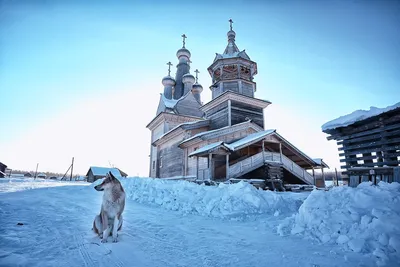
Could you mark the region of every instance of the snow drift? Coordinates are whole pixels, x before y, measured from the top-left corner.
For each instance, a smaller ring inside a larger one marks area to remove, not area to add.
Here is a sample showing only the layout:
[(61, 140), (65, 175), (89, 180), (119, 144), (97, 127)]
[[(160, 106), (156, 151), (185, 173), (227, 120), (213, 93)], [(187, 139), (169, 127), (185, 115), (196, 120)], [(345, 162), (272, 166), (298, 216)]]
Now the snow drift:
[(325, 243), (335, 243), (348, 250), (364, 253), (371, 253), (377, 257), (377, 265), (385, 264), (389, 257), (393, 257), (400, 262), (400, 184), (380, 182), (378, 186), (371, 186), (370, 182), (360, 184), (357, 188), (343, 187), (337, 187), (327, 192), (323, 191), (314, 190), (304, 202), (299, 209), (298, 213), (284, 220), (277, 228), (279, 234), (283, 235), (290, 234), (302, 235), (309, 238)]
[(184, 214), (196, 214), (204, 216), (223, 218), (234, 218), (239, 219), (250, 215), (263, 214), (286, 215), (287, 216), (296, 212), (306, 196), (293, 193), (286, 193), (285, 197), (282, 194), (269, 191), (258, 190), (253, 186), (245, 182), (240, 182), (236, 184), (221, 184), (218, 186), (210, 186), (200, 185), (184, 181), (176, 181), (148, 178), (129, 178), (121, 180), (128, 198), (140, 203), (157, 205), (169, 210), (179, 211)]

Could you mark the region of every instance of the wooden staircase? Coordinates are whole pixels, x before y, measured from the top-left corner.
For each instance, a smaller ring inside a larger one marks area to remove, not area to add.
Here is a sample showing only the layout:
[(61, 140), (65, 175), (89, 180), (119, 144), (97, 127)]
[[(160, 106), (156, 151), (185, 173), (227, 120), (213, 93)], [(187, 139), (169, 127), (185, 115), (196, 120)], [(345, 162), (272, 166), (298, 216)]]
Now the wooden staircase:
[(243, 176), (243, 175), (259, 168), (265, 166), (266, 173), (270, 179), (283, 179), (283, 168), (284, 168), (295, 176), (300, 179), (305, 183), (310, 185), (314, 185), (314, 177), (287, 157), (279, 153), (271, 152), (266, 152), (264, 151), (247, 158), (234, 164), (229, 167), (229, 178), (237, 178)]
[(268, 177), (270, 179), (282, 179), (283, 177), (283, 175), (282, 164), (273, 162), (266, 162), (265, 167), (265, 171), (266, 177)]

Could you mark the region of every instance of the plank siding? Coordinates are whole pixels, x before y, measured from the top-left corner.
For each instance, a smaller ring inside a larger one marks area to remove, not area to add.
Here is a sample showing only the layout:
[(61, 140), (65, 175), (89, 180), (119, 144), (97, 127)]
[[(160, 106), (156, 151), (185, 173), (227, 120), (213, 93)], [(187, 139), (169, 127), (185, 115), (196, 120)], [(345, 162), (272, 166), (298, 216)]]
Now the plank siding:
[(210, 128), (211, 130), (221, 128), (229, 125), (228, 116), (228, 109), (227, 107), (211, 115), (206, 118), (210, 119)]
[(242, 94), (250, 97), (254, 97), (254, 86), (253, 84), (242, 81)]
[(231, 115), (231, 120), (232, 125), (240, 123), (250, 119), (256, 124), (263, 128), (264, 128), (264, 124), (263, 115), (257, 114), (251, 113), (253, 112), (248, 112), (244, 110), (240, 110), (232, 108)]
[(217, 87), (213, 87), (212, 92), (212, 99), (213, 99), (217, 97), (223, 93), (222, 87), (219, 83)]
[(209, 110), (208, 110), (206, 114), (207, 118), (212, 115), (223, 109), (224, 109), (228, 107), (228, 102), (226, 102), (228, 101), (224, 102)]
[(179, 144), (175, 143), (177, 144), (172, 144), (172, 146), (164, 148), (165, 149), (160, 149), (159, 156), (160, 165), (159, 168), (159, 176), (160, 178), (164, 178), (178, 176), (183, 176), (184, 174), (184, 166), (183, 162), (184, 156), (184, 151), (178, 147), (176, 146)]
[[(149, 176), (154, 178), (157, 177), (158, 155), (157, 157), (157, 147), (151, 145), (150, 152), (150, 171)], [(152, 132), (151, 142), (153, 143), (156, 140), (163, 134), (164, 134), (166, 124), (167, 123), (163, 122), (155, 128)]]
[(239, 85), (237, 81), (233, 81), (235, 82), (223, 82), (223, 92), (228, 91), (232, 91), (238, 93), (239, 93)]

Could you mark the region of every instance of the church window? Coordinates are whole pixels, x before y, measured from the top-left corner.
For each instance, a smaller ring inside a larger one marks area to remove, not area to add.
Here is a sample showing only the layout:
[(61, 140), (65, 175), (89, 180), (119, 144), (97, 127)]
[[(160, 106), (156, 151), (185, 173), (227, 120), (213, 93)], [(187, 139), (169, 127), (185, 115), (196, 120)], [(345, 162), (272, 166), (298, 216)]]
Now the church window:
[(152, 164), (152, 168), (155, 169), (155, 161), (153, 160)]

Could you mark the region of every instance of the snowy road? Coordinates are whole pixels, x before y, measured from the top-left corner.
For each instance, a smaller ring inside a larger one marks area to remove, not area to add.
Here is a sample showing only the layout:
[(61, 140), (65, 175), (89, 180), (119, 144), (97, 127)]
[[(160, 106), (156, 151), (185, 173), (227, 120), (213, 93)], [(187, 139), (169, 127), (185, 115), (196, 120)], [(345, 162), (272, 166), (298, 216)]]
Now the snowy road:
[(101, 193), (95, 191), (91, 186), (66, 184), (61, 187), (59, 182), (55, 182), (53, 187), (51, 183), (42, 188), (30, 189), (22, 187), (21, 191), (11, 192), (1, 184), (0, 197), (0, 266), (322, 266), (375, 266), (374, 261), (360, 253), (344, 252), (334, 246), (323, 246), (294, 236), (280, 237), (270, 228), (277, 223), (269, 217), (243, 221), (232, 221), (195, 215), (184, 215), (175, 211), (169, 211), (159, 207), (140, 204), (128, 199), (124, 215), (124, 223), (118, 243), (102, 243), (91, 231), (91, 224), (95, 214), (100, 210)]

